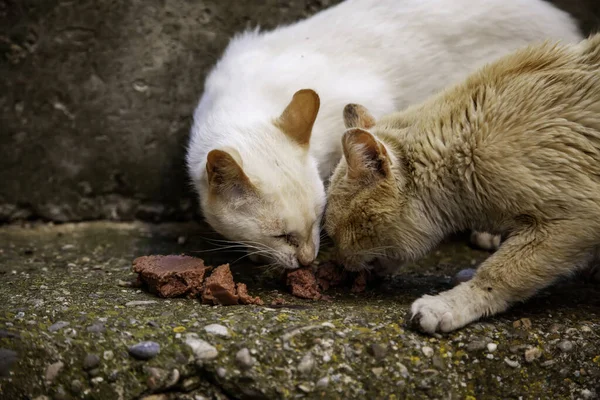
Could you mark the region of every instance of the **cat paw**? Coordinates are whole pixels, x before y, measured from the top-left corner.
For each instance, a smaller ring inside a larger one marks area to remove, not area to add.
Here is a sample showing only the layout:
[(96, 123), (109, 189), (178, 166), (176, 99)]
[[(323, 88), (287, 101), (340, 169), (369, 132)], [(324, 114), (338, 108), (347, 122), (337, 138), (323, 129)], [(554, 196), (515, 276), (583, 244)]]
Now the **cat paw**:
[(496, 251), (500, 247), (501, 241), (501, 235), (493, 235), (489, 233), (483, 232), (472, 232), (470, 239), (471, 243), (475, 246), (481, 249), (491, 251)]
[(413, 303), (411, 310), (411, 325), (416, 329), (425, 333), (432, 334), (436, 332), (449, 332), (459, 327), (455, 321), (455, 316), (451, 307), (439, 296), (435, 296), (425, 295)]

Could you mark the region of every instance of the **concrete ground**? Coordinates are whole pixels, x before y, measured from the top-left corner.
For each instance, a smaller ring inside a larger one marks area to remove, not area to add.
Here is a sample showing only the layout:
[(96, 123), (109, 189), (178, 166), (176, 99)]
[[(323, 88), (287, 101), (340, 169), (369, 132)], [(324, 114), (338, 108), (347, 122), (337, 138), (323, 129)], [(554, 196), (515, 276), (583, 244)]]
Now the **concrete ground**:
[[(148, 225), (142, 224), (102, 222), (60, 225), (8, 226), (0, 227), (0, 399), (221, 399), (354, 398), (377, 399), (425, 398), (448, 399), (588, 399), (600, 396), (600, 285), (576, 278), (560, 283), (501, 316), (485, 320), (448, 335), (429, 337), (411, 331), (405, 324), (410, 303), (420, 295), (450, 288), (450, 278), (459, 270), (478, 263), (489, 254), (471, 249), (462, 242), (448, 243), (422, 261), (404, 268), (397, 276), (372, 287), (360, 296), (341, 290), (331, 292), (333, 301), (309, 301), (290, 297), (276, 272), (236, 260), (242, 253), (203, 251), (215, 247), (208, 229), (196, 224)], [(207, 306), (190, 299), (164, 300), (131, 286), (131, 262), (137, 255), (156, 254), (186, 253), (204, 258), (211, 265), (232, 261), (235, 278), (247, 283), (251, 294), (261, 296), (267, 306)], [(127, 349), (146, 340), (155, 343), (132, 352), (148, 360), (137, 360)], [(268, 306), (275, 297), (285, 297), (287, 307)]]

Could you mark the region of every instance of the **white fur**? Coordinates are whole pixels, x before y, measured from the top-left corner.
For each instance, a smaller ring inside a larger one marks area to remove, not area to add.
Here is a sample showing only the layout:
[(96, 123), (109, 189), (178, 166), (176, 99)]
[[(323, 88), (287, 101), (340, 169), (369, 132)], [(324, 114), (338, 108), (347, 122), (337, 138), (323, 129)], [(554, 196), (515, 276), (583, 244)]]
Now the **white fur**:
[[(271, 211), (277, 215), (276, 222), (286, 227), (306, 225), (307, 212), (318, 220), (325, 201), (323, 186), (341, 156), (341, 136), (344, 131), (342, 109), (348, 103), (358, 103), (366, 106), (376, 118), (420, 101), (449, 84), (459, 81), (479, 66), (530, 42), (551, 39), (577, 42), (582, 38), (575, 23), (568, 15), (542, 0), (348, 0), (305, 20), (267, 33), (247, 32), (234, 38), (206, 80), (204, 93), (195, 112), (187, 158), (190, 175), (199, 193), (204, 214), (213, 227), (232, 240), (257, 242), (280, 252), (277, 261), (293, 269), (293, 250), (265, 237), (275, 232), (266, 232), (260, 218)], [(255, 219), (234, 209), (214, 211), (205, 200), (207, 191), (206, 160), (209, 150), (227, 148), (236, 149), (243, 161), (243, 169), (253, 183), (257, 182), (268, 199), (275, 198)], [(271, 122), (280, 115), (296, 91), (304, 88), (315, 89), (321, 98), (321, 110), (314, 126), (307, 158)], [(318, 222), (312, 244), (318, 249)]]

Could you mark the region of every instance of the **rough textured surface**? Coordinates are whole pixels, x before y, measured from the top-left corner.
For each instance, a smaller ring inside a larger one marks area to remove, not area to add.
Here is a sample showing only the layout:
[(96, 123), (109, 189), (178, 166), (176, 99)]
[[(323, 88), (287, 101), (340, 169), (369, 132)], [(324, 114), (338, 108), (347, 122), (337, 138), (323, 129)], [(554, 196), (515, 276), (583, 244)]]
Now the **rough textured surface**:
[[(407, 329), (408, 306), (417, 296), (449, 288), (456, 272), (479, 263), (488, 253), (471, 250), (461, 242), (446, 244), (419, 263), (408, 265), (399, 274), (360, 294), (334, 289), (327, 292), (332, 302), (301, 300), (289, 295), (279, 274), (233, 261), (231, 267), (235, 280), (245, 283), (270, 306), (209, 306), (190, 299), (162, 299), (120, 283), (132, 280), (131, 259), (144, 254), (178, 254), (201, 255), (208, 265), (219, 265), (239, 257), (238, 253), (205, 252), (210, 245), (204, 236), (205, 227), (190, 224), (164, 225), (90, 223), (26, 227), (6, 226), (0, 229), (0, 376), (0, 398), (105, 399), (241, 399), (340, 398), (399, 399), (406, 398), (471, 399), (520, 398), (585, 399), (598, 398), (600, 377), (600, 285), (577, 280), (565, 281), (504, 314), (450, 334), (427, 337)], [(130, 347), (152, 341), (160, 347), (147, 362), (130, 356)]]
[(299, 0), (295, 1), (257, 0), (248, 3), (235, 0), (135, 0), (127, 1), (97, 0), (0, 0), (0, 161), (0, 221), (38, 217), (55, 221), (90, 219), (189, 219), (196, 212), (195, 201), (190, 192), (184, 167), (184, 156), (192, 112), (202, 91), (204, 77), (218, 58), (233, 33), (258, 25), (270, 27), (300, 19), (338, 1), (332, 0)]

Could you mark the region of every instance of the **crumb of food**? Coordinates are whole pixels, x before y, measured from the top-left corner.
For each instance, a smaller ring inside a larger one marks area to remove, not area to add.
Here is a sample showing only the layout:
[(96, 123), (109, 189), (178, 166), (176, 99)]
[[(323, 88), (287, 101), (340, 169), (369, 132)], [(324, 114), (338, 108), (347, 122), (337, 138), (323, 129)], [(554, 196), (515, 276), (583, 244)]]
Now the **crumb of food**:
[(264, 304), (262, 300), (258, 297), (251, 297), (248, 293), (247, 289), (247, 285), (243, 283), (237, 283), (236, 287), (237, 289), (237, 293), (239, 300), (240, 304), (251, 304), (262, 305)]
[(301, 298), (317, 300), (322, 297), (318, 287), (316, 278), (311, 267), (310, 266), (287, 272), (286, 283), (290, 288), (293, 295)]
[(351, 290), (351, 292), (356, 293), (361, 293), (365, 291), (366, 289), (367, 284), (368, 280), (368, 271), (363, 270), (359, 272), (357, 276), (355, 277)]
[(283, 305), (286, 304), (285, 299), (281, 297), (279, 297), (274, 299), (273, 299), (270, 304), (273, 306), (279, 305)]
[(327, 262), (320, 265), (316, 272), (316, 276), (317, 282), (319, 286), (323, 291), (327, 291), (331, 287), (338, 286), (342, 284), (347, 278), (347, 272), (340, 266), (332, 262)]
[(150, 255), (136, 258), (133, 262), (133, 271), (138, 273), (138, 281), (146, 286), (150, 292), (166, 298), (184, 296), (191, 298), (197, 297), (201, 293), (205, 276), (211, 267), (205, 266), (203, 260), (197, 258), (180, 255)]

